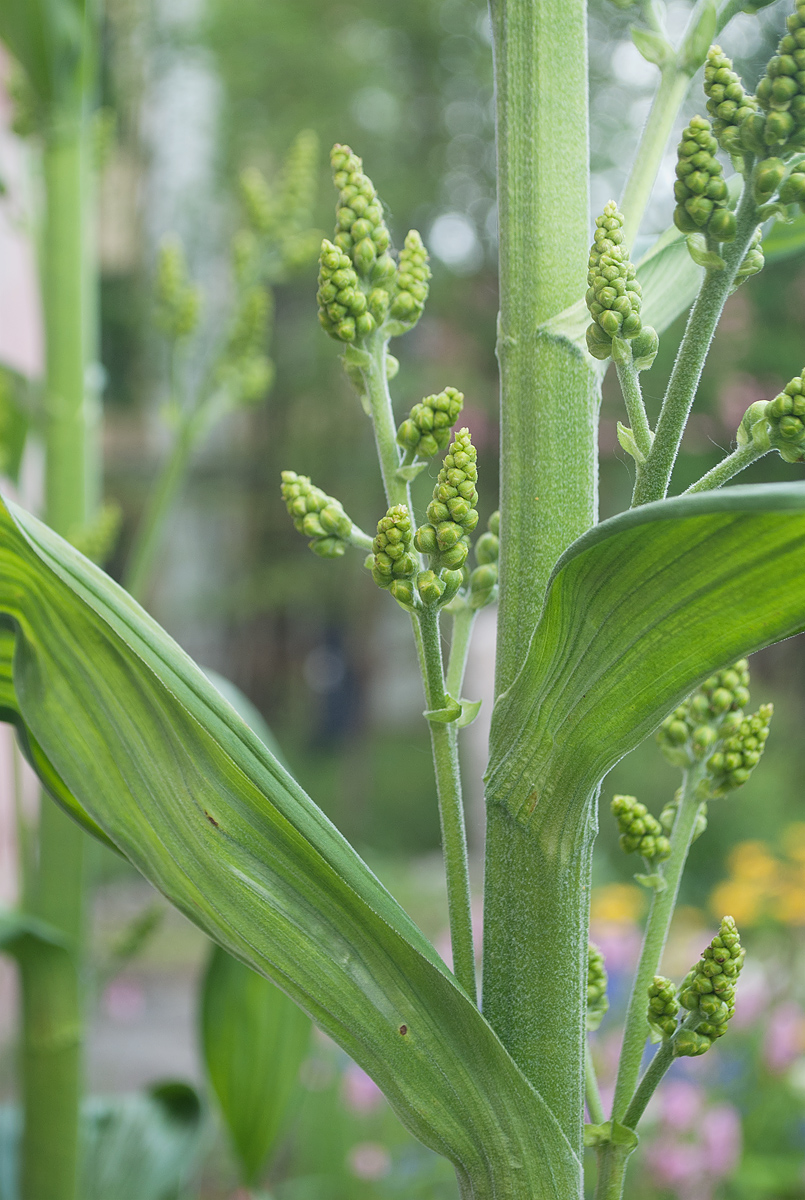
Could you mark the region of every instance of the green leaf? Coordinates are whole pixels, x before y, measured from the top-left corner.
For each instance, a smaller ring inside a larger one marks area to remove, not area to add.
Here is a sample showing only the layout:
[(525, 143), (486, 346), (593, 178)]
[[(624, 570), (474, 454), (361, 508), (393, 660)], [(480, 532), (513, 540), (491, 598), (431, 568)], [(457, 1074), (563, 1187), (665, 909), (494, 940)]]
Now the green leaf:
[(695, 264), (707, 270), (723, 270), (726, 264), (723, 258), (715, 252), (708, 250), (705, 238), (702, 234), (691, 234), (686, 237), (687, 250)]
[(13, 700), (17, 716), (77, 804), (167, 897), (229, 952), (279, 985), (375, 1079), (404, 1123), (421, 1140), (452, 1161), (467, 1194), (560, 1200), (579, 1192), (581, 1163), (550, 1112), (430, 944), (371, 871), (189, 658), (120, 587), (34, 518), (9, 504), (0, 508), (0, 618), (14, 629)]
[(550, 582), (543, 612), (519, 675), (494, 709), (488, 795), (525, 826), (530, 824), (561, 853), (571, 853), (590, 798), (609, 769), (644, 738), (678, 702), (714, 670), (805, 628), (805, 484), (731, 488), (647, 505), (602, 523), (574, 543), (558, 562)]
[(202, 1039), (206, 1067), (240, 1163), (243, 1183), (252, 1186), (259, 1178), (285, 1122), (297, 1083), (300, 1068), (308, 1049), (311, 1028), (309, 1019), (281, 990), (218, 947), (213, 947), (202, 990), (201, 1013)]
[(648, 62), (662, 68), (674, 58), (674, 51), (667, 39), (657, 32), (632, 25), (629, 30), (634, 44), (643, 58)]
[(398, 467), (395, 473), (396, 477), (403, 482), (412, 482), (428, 465), (428, 461), (421, 461), (411, 464)]
[(463, 728), (468, 726), (474, 722), (478, 715), (482, 704), (482, 700), (472, 701), (461, 698), (460, 703), (461, 713), (456, 723), (457, 728)]

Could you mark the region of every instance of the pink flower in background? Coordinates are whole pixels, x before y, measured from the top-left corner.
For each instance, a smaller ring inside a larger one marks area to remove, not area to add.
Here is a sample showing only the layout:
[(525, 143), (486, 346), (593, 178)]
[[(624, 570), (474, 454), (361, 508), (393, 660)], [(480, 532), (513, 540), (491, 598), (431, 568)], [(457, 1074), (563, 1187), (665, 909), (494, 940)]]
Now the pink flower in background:
[(384, 1097), (382, 1092), (371, 1078), (356, 1063), (350, 1063), (344, 1074), (342, 1087), (344, 1100), (350, 1110), (358, 1114), (367, 1114), (376, 1110), (384, 1103)]
[(590, 938), (601, 950), (605, 958), (607, 970), (610, 974), (621, 972), (631, 972), (636, 965), (639, 955), (642, 942), (642, 933), (640, 927), (633, 922), (595, 921), (591, 928)]
[(392, 1164), (391, 1158), (387, 1150), (379, 1143), (365, 1142), (353, 1146), (348, 1155), (347, 1161), (349, 1169), (355, 1177), (366, 1180), (377, 1180), (385, 1177), (390, 1173)]
[(699, 1122), (704, 1102), (704, 1093), (698, 1085), (690, 1081), (681, 1079), (669, 1079), (658, 1093), (657, 1104), (662, 1125), (678, 1131), (694, 1130)]
[(724, 1104), (713, 1108), (705, 1113), (701, 1123), (701, 1136), (706, 1158), (706, 1169), (710, 1174), (723, 1177), (729, 1175), (736, 1167), (740, 1159), (742, 1147), (742, 1135), (740, 1115), (734, 1105)]
[(764, 1057), (769, 1069), (777, 1073), (783, 1072), (801, 1055), (805, 1045), (805, 1015), (796, 1004), (791, 1002), (781, 1005), (773, 1010), (768, 1024), (764, 1041)]
[(139, 1019), (144, 1013), (146, 1006), (146, 997), (144, 989), (139, 982), (121, 977), (111, 982), (103, 993), (102, 1004), (106, 1014), (113, 1021), (123, 1023), (130, 1023)]

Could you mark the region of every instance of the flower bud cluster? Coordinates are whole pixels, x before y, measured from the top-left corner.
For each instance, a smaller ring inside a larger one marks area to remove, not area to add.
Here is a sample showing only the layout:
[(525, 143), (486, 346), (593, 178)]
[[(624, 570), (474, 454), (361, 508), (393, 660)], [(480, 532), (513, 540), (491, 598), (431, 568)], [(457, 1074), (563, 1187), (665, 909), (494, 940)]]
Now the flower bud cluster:
[(282, 471), (281, 494), (296, 529), (304, 535), (312, 539), (308, 546), (320, 557), (333, 558), (344, 555), (354, 525), (338, 501), (312, 484), (309, 477), (297, 475), (294, 471)]
[(450, 438), (450, 432), (462, 409), (464, 397), (462, 393), (449, 386), (441, 392), (426, 397), (411, 409), (409, 416), (398, 428), (396, 441), (406, 450), (414, 451), (419, 459), (426, 459), (447, 448)]
[(735, 215), (727, 208), (728, 192), (721, 165), (716, 156), (718, 144), (712, 132), (710, 122), (705, 118), (696, 115), (684, 130), (679, 144), (674, 193), (677, 204), (674, 214), (674, 223), (684, 233), (707, 231), (717, 242), (727, 242), (734, 239), (736, 231)]
[(276, 188), (271, 185), (257, 167), (246, 168), (240, 175), (240, 194), (249, 228), (240, 231), (240, 240), (237, 252), (242, 264), (246, 258), (252, 266), (260, 253), (260, 247), (268, 243), (273, 259), (271, 266), (275, 278), (307, 264), (318, 252), (321, 235), (311, 228), (313, 207), (317, 183), (319, 144), (317, 135), (311, 130), (303, 130), (296, 137), (289, 150)]
[(770, 721), (773, 714), (773, 704), (763, 704), (756, 713), (743, 719), (728, 736), (723, 736), (719, 748), (706, 762), (712, 798), (718, 798), (746, 783), (749, 777), (761, 758), (769, 732)]
[(413, 327), (422, 313), (428, 292), (429, 271), (427, 254), (417, 231), (409, 231), (397, 265), (390, 252), (390, 236), (384, 220), (382, 206), (372, 182), (363, 172), (362, 160), (347, 146), (336, 144), (331, 153), (334, 182), (339, 191), (336, 216), (337, 224), (333, 242), (323, 241), (320, 262), (318, 299), (320, 323), (330, 336), (347, 343), (359, 341), (384, 324), (388, 336), (397, 336)]
[(782, 157), (805, 148), (805, 0), (797, 0), (794, 13), (787, 19), (788, 33), (781, 39), (776, 53), (767, 64), (766, 73), (758, 84), (757, 99), (762, 110), (749, 116), (742, 126), (741, 140), (745, 147), (754, 153), (763, 154), (772, 148)]
[(664, 720), (657, 732), (656, 738), (665, 756), (672, 764), (682, 767), (692, 766), (714, 752), (719, 738), (730, 735), (743, 718), (742, 710), (749, 701), (749, 672), (747, 660), (741, 659), (730, 668), (718, 672), (710, 677)]
[(607, 996), (607, 975), (603, 953), (595, 944), (589, 942), (588, 951), (586, 1025), (588, 1031), (593, 1031), (598, 1028), (609, 1007), (609, 1002)]
[(726, 1032), (728, 1022), (735, 1010), (735, 986), (743, 965), (745, 956), (734, 920), (726, 915), (722, 920), (719, 932), (704, 951), (699, 961), (688, 974), (680, 987), (679, 1000), (683, 1007), (700, 1018), (693, 1028), (680, 1028), (675, 1041), (676, 1056), (697, 1056), (707, 1051), (716, 1039)]
[(593, 357), (603, 360), (612, 355), (612, 337), (631, 340), (634, 360), (645, 360), (648, 366), (656, 353), (658, 339), (655, 331), (641, 322), (640, 313), (642, 294), (636, 275), (636, 268), (630, 259), (623, 232), (624, 219), (614, 202), (608, 202), (601, 217), (596, 218), (596, 229), (588, 263), (588, 288), (585, 299), (593, 320), (586, 332), (587, 347)]
[(748, 278), (760, 272), (765, 264), (765, 258), (762, 247), (762, 227), (758, 226), (736, 275), (733, 291)]
[(500, 514), (498, 509), (489, 518), (487, 531), (480, 536), (474, 547), (474, 553), (478, 565), (471, 573), (469, 579), (469, 603), (471, 608), (478, 609), (494, 602), (497, 596)]
[(771, 444), (786, 462), (799, 462), (805, 460), (805, 369), (801, 375), (794, 377), (776, 397), (766, 404), (765, 414), (769, 439)]
[(708, 99), (707, 108), (713, 120), (713, 131), (721, 147), (730, 155), (739, 155), (745, 152), (740, 140), (740, 129), (744, 121), (757, 111), (757, 102), (754, 97), (746, 93), (739, 76), (734, 70), (732, 62), (717, 45), (712, 45), (708, 53), (704, 70), (704, 90)]
[(651, 864), (656, 864), (668, 858), (671, 849), (669, 840), (665, 835), (661, 824), (634, 796), (615, 795), (611, 803), (611, 812), (617, 819), (620, 832), (619, 843), (625, 853), (637, 852)]
[(437, 478), (432, 500), (427, 509), (428, 522), (417, 529), (414, 540), (417, 550), (429, 557), (431, 567), (417, 576), (417, 587), (424, 604), (446, 603), (454, 596), (463, 582), (463, 569), (469, 550), (469, 535), (477, 524), (477, 452), (471, 441), (469, 430), (465, 428), (456, 433)]
[(377, 524), (377, 535), (373, 541), (373, 557), (372, 576), (379, 586), (390, 591), (399, 602), (407, 606), (414, 606), (414, 578), (418, 570), (418, 562), (413, 550), (413, 527), (408, 507), (401, 504), (392, 507)]
[(157, 266), (155, 323), (170, 340), (178, 341), (191, 335), (197, 327), (200, 304), (200, 289), (189, 281), (185, 257), (181, 244), (175, 240), (167, 240), (161, 245)]
[(648, 1002), (647, 1019), (652, 1032), (658, 1035), (658, 1039), (667, 1040), (676, 1032), (678, 1015), (680, 1007), (676, 994), (676, 988), (672, 981), (665, 977), (656, 975), (648, 988)]

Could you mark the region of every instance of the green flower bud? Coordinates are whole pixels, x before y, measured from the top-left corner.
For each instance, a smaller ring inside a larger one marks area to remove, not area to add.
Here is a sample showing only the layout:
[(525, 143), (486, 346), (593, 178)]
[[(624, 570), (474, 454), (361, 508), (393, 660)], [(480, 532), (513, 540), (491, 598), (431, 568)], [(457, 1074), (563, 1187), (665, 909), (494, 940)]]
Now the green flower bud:
[(745, 124), (746, 140), (755, 152), (761, 152), (760, 139), (768, 147), (773, 147), (782, 159), (802, 147), (805, 128), (805, 62), (802, 55), (802, 31), (805, 27), (805, 8), (798, 2), (795, 11), (787, 20), (787, 32), (778, 45), (777, 52), (770, 60), (757, 88), (757, 100), (766, 117), (762, 123), (756, 119)]
[(676, 766), (687, 767), (701, 761), (711, 752), (721, 738), (729, 735), (735, 723), (730, 719), (736, 717), (738, 724), (742, 718), (742, 710), (749, 700), (748, 684), (749, 673), (747, 660), (742, 659), (732, 666), (711, 676), (663, 721), (656, 736), (666, 758)]
[(797, 203), (801, 205), (805, 204), (805, 171), (795, 168), (794, 170), (784, 182), (780, 188), (779, 195), (780, 201), (784, 204), (788, 204)]
[(684, 130), (679, 144), (674, 193), (677, 203), (673, 221), (685, 233), (707, 230), (715, 240), (732, 240), (735, 235), (735, 218), (727, 209), (728, 194), (722, 168), (716, 156), (718, 144), (710, 123), (705, 117), (695, 116)]
[(450, 432), (462, 409), (464, 397), (462, 393), (448, 386), (444, 391), (424, 398), (422, 402), (412, 408), (408, 418), (402, 422), (397, 432), (397, 443), (409, 451), (415, 451), (418, 458), (424, 459), (446, 449), (450, 440)]
[(474, 609), (478, 609), (494, 602), (497, 596), (498, 569), (496, 563), (489, 563), (475, 568), (470, 575), (469, 584), (469, 604)]
[(767, 451), (771, 446), (767, 416), (768, 402), (761, 400), (753, 403), (747, 410), (738, 428), (736, 438), (739, 448), (752, 443), (763, 452)]
[(413, 328), (422, 314), (429, 290), (430, 271), (428, 263), (429, 258), (418, 232), (413, 230), (406, 235), (403, 249), (400, 254), (396, 280), (396, 293), (391, 303), (389, 328), (392, 335), (396, 336)]
[(638, 371), (650, 369), (653, 363), (659, 348), (659, 337), (654, 327), (643, 325), (641, 331), (632, 339), (631, 344), (634, 365)]
[(648, 1002), (647, 1019), (650, 1027), (654, 1034), (658, 1035), (657, 1040), (666, 1040), (673, 1036), (677, 1028), (677, 1021), (680, 1005), (677, 999), (675, 986), (670, 979), (657, 975), (648, 988)]
[(380, 587), (388, 589), (395, 580), (412, 581), (418, 569), (418, 563), (413, 551), (413, 526), (408, 508), (404, 505), (396, 505), (389, 509), (387, 513), (378, 523), (376, 536), (373, 542), (374, 562), (372, 570), (373, 577)]
[(262, 398), (273, 380), (274, 371), (273, 364), (265, 357), (264, 350), (273, 314), (272, 294), (263, 286), (256, 284), (241, 291), (225, 348), (216, 372), (218, 382), (238, 401), (249, 403)]
[(477, 562), (481, 565), (493, 564), (497, 562), (499, 555), (499, 538), (489, 530), (481, 535), (475, 545), (474, 550)]
[(753, 172), (752, 181), (754, 198), (760, 205), (768, 202), (778, 189), (785, 175), (785, 164), (780, 158), (774, 157), (764, 159), (758, 162)]
[(182, 244), (176, 239), (166, 239), (161, 245), (158, 259), (156, 279), (156, 306), (154, 314), (155, 323), (170, 340), (178, 341), (188, 337), (195, 331), (198, 321), (201, 295), (198, 287), (190, 282)]
[(759, 226), (754, 235), (741, 266), (736, 275), (734, 290), (746, 279), (762, 270), (765, 263), (765, 259), (762, 248), (762, 228)]
[[(704, 70), (704, 90), (707, 97), (707, 109), (713, 122), (713, 132), (722, 148), (731, 155), (740, 156), (745, 149), (741, 142), (741, 130), (745, 121), (757, 112), (757, 100), (745, 91), (739, 76), (733, 69), (732, 61), (725, 55), (719, 46), (715, 45), (709, 49)], [(727, 238), (718, 238), (723, 241), (731, 240)]]
[(593, 357), (604, 360), (612, 354), (612, 338), (635, 339), (641, 332), (640, 308), (642, 295), (635, 268), (625, 247), (623, 230), (624, 218), (613, 202), (608, 202), (602, 215), (596, 219), (596, 230), (588, 264), (588, 288), (585, 299), (593, 320), (586, 333), (588, 350)]
[(745, 956), (734, 920), (726, 915), (722, 920), (719, 932), (704, 951), (699, 961), (688, 974), (680, 987), (679, 1002), (692, 1015), (675, 1038), (674, 1049), (676, 1056), (695, 1056), (707, 1051), (715, 1040), (726, 1032), (727, 1025), (735, 1010), (735, 986), (743, 965)]
[(603, 953), (595, 944), (589, 942), (588, 952), (586, 1026), (588, 1031), (594, 1031), (598, 1028), (609, 1007), (609, 1002), (607, 996), (607, 975)]
[(442, 598), (446, 586), (433, 569), (419, 572), (416, 578), (416, 585), (423, 603), (428, 606), (439, 602)]
[(788, 462), (796, 462), (805, 461), (805, 369), (801, 375), (790, 380), (785, 389), (766, 405), (765, 414), (770, 445), (778, 451), (783, 459)]
[(297, 531), (311, 538), (310, 547), (320, 557), (331, 558), (343, 556), (353, 531), (353, 524), (338, 501), (312, 484), (309, 477), (297, 475), (294, 471), (282, 471), (281, 494)]
[(670, 853), (670, 844), (659, 821), (633, 796), (615, 795), (611, 803), (611, 811), (618, 821), (621, 848), (627, 853), (639, 853), (653, 867), (667, 859)]
[(765, 704), (755, 713), (743, 719), (719, 744), (718, 750), (707, 761), (708, 783), (711, 798), (719, 798), (745, 783), (760, 760), (768, 737), (773, 704)]

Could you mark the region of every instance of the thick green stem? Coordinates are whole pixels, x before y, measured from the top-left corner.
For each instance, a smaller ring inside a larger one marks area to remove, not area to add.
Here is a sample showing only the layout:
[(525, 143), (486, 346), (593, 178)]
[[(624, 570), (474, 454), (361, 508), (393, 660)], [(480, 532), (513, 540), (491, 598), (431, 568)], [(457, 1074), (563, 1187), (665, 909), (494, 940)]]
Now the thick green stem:
[(595, 1200), (621, 1200), (628, 1160), (632, 1150), (624, 1146), (607, 1143), (598, 1148), (597, 1154), (598, 1162), (598, 1176), (595, 1194)]
[(675, 62), (664, 69), (637, 152), (619, 207), (625, 218), (624, 228), (627, 245), (632, 246), (636, 237), (653, 188), (666, 145), (675, 125), (676, 119), (690, 83), (690, 77), (687, 72), (680, 71)]
[(696, 786), (703, 776), (704, 767), (696, 766), (685, 772), (681, 797), (671, 837), (671, 853), (664, 866), (665, 889), (653, 892), (640, 958), (628, 1007), (612, 1112), (613, 1119), (621, 1123), (635, 1091), (647, 1035), (648, 988), (658, 971), (677, 899), (682, 875), (690, 847), (701, 802), (696, 795)]
[(740, 447), (727, 456), (685, 491), (686, 494), (715, 489), (720, 487), (730, 479), (770, 451), (766, 449), (759, 449), (752, 442), (744, 447)]
[(585, 1069), (587, 1106), (592, 1123), (599, 1125), (605, 1123), (606, 1119), (591, 1050), (588, 1039), (585, 1050)]
[[(82, 1010), (80, 959), (83, 927), (84, 833), (54, 804), (43, 796), (39, 824), (39, 852), (36, 873), (28, 890), (29, 910), (65, 934), (68, 953), (33, 942), (21, 957), (22, 1009), (21, 1063), (24, 1127), (21, 1151), (21, 1189), (23, 1200), (75, 1200), (77, 1190)], [(44, 174), (46, 203), (41, 254), (42, 290), (46, 339), (45, 422), (45, 518), (56, 531), (69, 538), (82, 530), (91, 518), (101, 490), (96, 406), (85, 390), (86, 363), (95, 345), (94, 260), (88, 245), (90, 179), (86, 119), (75, 113), (52, 116), (44, 140)]]
[(129, 557), (123, 584), (135, 599), (142, 600), (150, 581), (166, 521), (187, 473), (190, 457), (197, 441), (198, 422), (193, 414), (183, 418), (177, 431), (168, 459), (150, 496), (136, 533)]
[[(589, 251), (586, 8), (585, 0), (491, 0), (496, 89), (501, 309), (498, 342), (501, 383), (501, 549), (496, 692), (506, 689), (517, 674), (540, 613), (549, 574), (561, 552), (596, 521), (598, 377), (572, 342), (548, 334), (545, 323), (584, 295)], [(551, 1107), (573, 1147), (581, 1157), (584, 1081), (584, 1040), (590, 838), (582, 830), (573, 863), (563, 862), (558, 847), (517, 825), (497, 804), (488, 806), (485, 899), (484, 1012), (508, 1049)]]
[(636, 505), (664, 498), (707, 354), (725, 303), (733, 287), (736, 275), (757, 227), (757, 208), (749, 187), (745, 187), (737, 212), (737, 231), (735, 241), (721, 248), (725, 268), (707, 272), (690, 315), (668, 386), (655, 433), (654, 442), (633, 500)]
[[(440, 814), (443, 850), (446, 874), (454, 974), (470, 997), (477, 1002), (476, 976), (471, 913), (471, 898), (465, 825), (455, 724), (429, 721)], [(433, 606), (417, 611), (420, 635), (418, 639), (428, 708), (435, 711), (447, 705), (442, 661), (438, 612)]]

